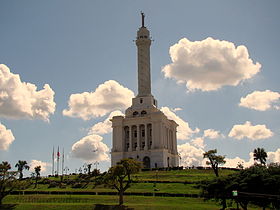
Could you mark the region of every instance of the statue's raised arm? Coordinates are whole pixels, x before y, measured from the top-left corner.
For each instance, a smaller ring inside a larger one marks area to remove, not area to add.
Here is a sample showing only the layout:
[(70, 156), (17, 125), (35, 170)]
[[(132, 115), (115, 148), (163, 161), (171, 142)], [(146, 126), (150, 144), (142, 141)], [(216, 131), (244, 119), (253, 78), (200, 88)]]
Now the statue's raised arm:
[(141, 13), (142, 19), (142, 27), (146, 27), (144, 25), (144, 21), (145, 15), (142, 11)]

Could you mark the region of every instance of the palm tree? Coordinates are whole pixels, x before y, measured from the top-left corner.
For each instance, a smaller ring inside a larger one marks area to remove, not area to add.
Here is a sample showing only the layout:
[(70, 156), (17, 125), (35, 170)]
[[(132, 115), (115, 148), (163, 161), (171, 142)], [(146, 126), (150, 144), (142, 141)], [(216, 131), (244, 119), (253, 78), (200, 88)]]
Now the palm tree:
[(35, 189), (37, 187), (37, 183), (38, 179), (40, 176), (41, 166), (37, 166), (33, 169), (35, 169), (36, 177)]
[(10, 168), (11, 170), (11, 165), (6, 161), (2, 161), (1, 167), (0, 168), (0, 172), (9, 170)]
[(264, 149), (265, 148), (256, 148), (258, 149), (254, 149), (254, 154), (253, 154), (254, 156), (254, 160), (258, 161), (263, 165), (267, 164), (266, 163), (267, 154)]
[(19, 179), (21, 179), (23, 178), (23, 171), (24, 169), (29, 170), (30, 167), (28, 166), (26, 161), (19, 160), (18, 163), (16, 163), (15, 167), (19, 168), (18, 169), (19, 174), (20, 172)]

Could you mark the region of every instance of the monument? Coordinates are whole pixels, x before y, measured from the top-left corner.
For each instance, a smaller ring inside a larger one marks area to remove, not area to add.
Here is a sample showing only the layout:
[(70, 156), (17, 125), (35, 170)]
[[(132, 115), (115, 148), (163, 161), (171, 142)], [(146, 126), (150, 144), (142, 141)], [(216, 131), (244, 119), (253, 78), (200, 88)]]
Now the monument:
[(178, 160), (176, 129), (178, 125), (175, 121), (168, 119), (157, 107), (157, 101), (151, 93), (150, 55), (151, 38), (149, 30), (146, 28), (144, 23), (145, 17), (144, 13), (141, 13), (142, 19), (142, 25), (137, 32), (137, 37), (136, 41), (138, 62), (138, 95), (132, 99), (132, 105), (125, 112), (125, 116), (115, 116), (111, 119), (113, 131), (112, 136), (111, 165), (113, 166), (117, 164), (117, 162), (124, 158), (131, 158), (143, 162), (143, 168), (152, 168), (173, 167), (178, 166)]

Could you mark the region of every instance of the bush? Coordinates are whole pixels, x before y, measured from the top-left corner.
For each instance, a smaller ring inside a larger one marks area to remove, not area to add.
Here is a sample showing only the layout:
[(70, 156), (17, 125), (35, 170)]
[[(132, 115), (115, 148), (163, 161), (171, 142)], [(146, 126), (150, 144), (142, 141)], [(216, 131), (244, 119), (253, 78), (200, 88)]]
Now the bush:
[(49, 184), (48, 188), (53, 188), (61, 186), (60, 185), (60, 183), (55, 181), (51, 181)]
[(81, 183), (74, 183), (72, 186), (72, 188), (82, 188), (83, 186), (83, 184)]

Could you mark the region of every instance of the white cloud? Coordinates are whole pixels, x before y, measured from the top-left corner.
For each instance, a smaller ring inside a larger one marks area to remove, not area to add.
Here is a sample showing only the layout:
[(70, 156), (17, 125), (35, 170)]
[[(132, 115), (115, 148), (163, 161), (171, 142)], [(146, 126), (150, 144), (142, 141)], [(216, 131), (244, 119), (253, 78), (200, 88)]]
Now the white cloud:
[(184, 143), (186, 144), (178, 145), (178, 151), (181, 157), (180, 161), (180, 165), (187, 167), (196, 166), (200, 166), (205, 165), (205, 161), (203, 157), (204, 150), (201, 149), (193, 146), (188, 143)]
[(224, 137), (221, 133), (220, 135), (220, 131), (217, 131), (213, 129), (206, 129), (208, 130), (204, 130), (204, 134), (203, 137), (211, 139), (223, 138)]
[(31, 160), (30, 164), (29, 164), (31, 172), (32, 171), (34, 171), (34, 168), (37, 166), (41, 166), (41, 172), (46, 172), (48, 166), (49, 167), (52, 165), (49, 163), (38, 160)]
[(63, 115), (71, 117), (81, 118), (85, 120), (88, 120), (92, 118), (97, 117), (103, 116), (112, 111), (118, 109), (122, 110), (126, 108), (131, 104), (131, 100), (134, 96), (134, 93), (129, 89), (124, 87), (117, 82), (113, 80), (109, 80), (98, 86), (94, 92), (85, 92), (77, 94), (72, 94), (69, 99), (68, 104), (68, 109), (63, 110)]
[(182, 109), (183, 108), (178, 108), (180, 107), (172, 109), (173, 112), (181, 111)]
[(179, 83), (184, 83), (190, 91), (198, 90), (207, 91), (211, 91), (216, 90), (226, 85), (236, 86), (241, 82), (252, 77), (260, 71), (261, 64), (257, 63), (255, 65), (249, 57), (248, 51), (246, 47), (242, 45), (236, 47), (232, 42), (216, 40), (210, 37), (204, 40), (192, 42), (185, 38), (181, 39), (178, 43), (171, 46), (169, 51), (172, 61), (172, 63), (163, 67), (162, 71), (166, 78), (173, 78)]
[(223, 165), (221, 166), (224, 167), (233, 168), (237, 168), (238, 164), (242, 164), (245, 168), (245, 165), (246, 161), (245, 160), (238, 157), (234, 157), (236, 158), (225, 158), (226, 163)]
[(0, 117), (8, 118), (13, 119), (41, 119), (47, 121), (49, 120), (49, 115), (54, 113), (56, 105), (54, 101), (54, 92), (47, 83), (42, 90), (38, 91), (36, 85), (30, 83), (22, 82), (19, 75), (11, 73), (9, 68), (5, 64), (0, 64)]
[(192, 130), (189, 126), (188, 122), (185, 121), (178, 116), (167, 107), (162, 107), (160, 110), (166, 115), (168, 119), (173, 120), (179, 125), (177, 128), (177, 138), (181, 140), (189, 139), (194, 133), (198, 133), (199, 131), (199, 129), (197, 128), (194, 130)]
[(120, 111), (119, 110), (111, 112), (109, 116), (102, 122), (100, 122), (96, 124), (90, 128), (89, 134), (97, 134), (101, 135), (109, 133), (112, 131), (112, 124), (110, 120), (111, 119), (115, 116), (124, 116), (124, 114)]
[[(245, 97), (243, 99), (243, 96), (240, 100), (239, 106), (241, 106), (252, 109), (260, 111), (265, 111), (271, 108), (272, 108), (272, 104), (278, 101), (279, 101), (280, 95), (280, 93), (276, 92), (273, 92), (269, 90), (265, 90), (267, 91), (255, 91), (249, 94)], [(278, 109), (278, 106), (274, 106), (274, 108)]]
[(191, 139), (191, 144), (197, 147), (197, 148), (201, 148), (201, 149), (205, 148), (204, 139), (200, 137), (198, 137), (196, 138), (192, 140)]
[(78, 158), (88, 161), (106, 161), (110, 160), (108, 155), (109, 149), (107, 145), (102, 142), (102, 137), (98, 135), (93, 134), (85, 137), (81, 139), (74, 144), (72, 146), (72, 156)]
[(273, 163), (271, 162), (275, 163), (278, 162), (276, 163), (280, 163), (280, 148), (279, 148), (274, 152), (267, 152), (267, 162), (269, 163)]
[(0, 123), (0, 150), (6, 150), (10, 147), (9, 146), (15, 139), (11, 130), (7, 129), (4, 125)]
[(240, 140), (246, 137), (249, 139), (254, 140), (265, 139), (270, 137), (273, 136), (273, 132), (270, 129), (266, 128), (266, 125), (257, 125), (253, 126), (251, 123), (251, 122), (248, 121), (244, 124), (234, 125), (229, 134), (227, 135), (230, 137), (232, 137)]

